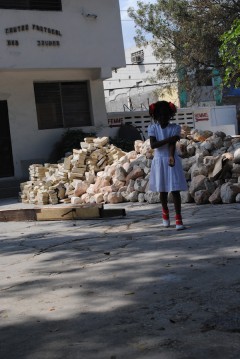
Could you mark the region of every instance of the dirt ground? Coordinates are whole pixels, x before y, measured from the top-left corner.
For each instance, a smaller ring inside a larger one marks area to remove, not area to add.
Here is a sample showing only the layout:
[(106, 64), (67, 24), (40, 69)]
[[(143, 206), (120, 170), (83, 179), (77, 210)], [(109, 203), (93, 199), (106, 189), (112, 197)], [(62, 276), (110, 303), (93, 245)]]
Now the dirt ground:
[[(40, 222), (0, 222), (0, 358), (5, 359), (188, 359), (240, 359), (240, 204), (198, 206), (194, 204), (183, 205), (183, 215), (187, 230), (177, 232), (173, 225), (167, 230), (161, 226), (159, 205), (127, 203), (105, 208), (126, 208), (126, 217), (70, 221)], [(13, 202), (1, 201), (1, 208), (15, 208), (20, 205)], [(173, 218), (173, 209), (171, 204), (171, 215)]]

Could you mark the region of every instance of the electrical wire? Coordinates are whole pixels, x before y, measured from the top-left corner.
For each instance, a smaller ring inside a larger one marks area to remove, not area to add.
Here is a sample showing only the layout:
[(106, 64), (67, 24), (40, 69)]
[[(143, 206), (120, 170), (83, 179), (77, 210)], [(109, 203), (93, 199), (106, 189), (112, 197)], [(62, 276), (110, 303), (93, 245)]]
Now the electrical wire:
[(136, 89), (155, 86), (160, 86), (170, 84), (176, 83), (179, 81), (172, 81), (170, 82), (160, 83), (150, 84), (135, 86), (134, 87), (132, 86), (116, 88), (104, 89), (104, 91), (109, 91), (125, 89)]
[(126, 64), (126, 66), (138, 66), (153, 65), (159, 65), (157, 64), (166, 65), (170, 65), (175, 63), (171, 62), (159, 62), (157, 63), (148, 63), (132, 64)]

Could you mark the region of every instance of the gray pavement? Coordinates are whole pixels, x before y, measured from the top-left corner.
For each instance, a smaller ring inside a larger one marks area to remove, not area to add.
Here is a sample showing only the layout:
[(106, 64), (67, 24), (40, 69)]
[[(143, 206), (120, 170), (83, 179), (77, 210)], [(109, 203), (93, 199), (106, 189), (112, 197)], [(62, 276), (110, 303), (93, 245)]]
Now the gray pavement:
[[(159, 204), (128, 203), (111, 206), (106, 204), (105, 208), (126, 208), (126, 217), (88, 220), (45, 222), (0, 222), (0, 359), (193, 359), (240, 359), (240, 354), (240, 216), (240, 204), (198, 206), (194, 204), (183, 204), (183, 215), (187, 230), (177, 232), (174, 227), (165, 230), (161, 225)], [(15, 199), (0, 200), (0, 209), (30, 208), (30, 206), (17, 203)], [(173, 208), (170, 204), (171, 214), (173, 218)]]

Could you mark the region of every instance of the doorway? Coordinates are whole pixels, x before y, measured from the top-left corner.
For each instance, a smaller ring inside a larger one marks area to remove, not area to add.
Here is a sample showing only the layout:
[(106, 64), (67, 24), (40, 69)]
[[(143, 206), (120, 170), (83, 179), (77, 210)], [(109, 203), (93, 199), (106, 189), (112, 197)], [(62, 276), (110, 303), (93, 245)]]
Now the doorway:
[(10, 177), (14, 176), (14, 170), (12, 153), (12, 149), (11, 138), (9, 122), (8, 109), (7, 101), (0, 101), (0, 178), (6, 177)]

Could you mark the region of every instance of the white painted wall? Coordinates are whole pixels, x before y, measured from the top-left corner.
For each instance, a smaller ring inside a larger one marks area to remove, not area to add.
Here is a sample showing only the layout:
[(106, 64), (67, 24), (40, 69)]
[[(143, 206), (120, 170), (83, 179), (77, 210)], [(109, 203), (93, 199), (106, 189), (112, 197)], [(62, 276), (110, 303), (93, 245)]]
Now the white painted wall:
[[(222, 131), (228, 135), (234, 136), (238, 133), (237, 129), (236, 106), (213, 106), (211, 107), (202, 107), (182, 108), (178, 108), (176, 114), (171, 122), (180, 125), (187, 125), (190, 129), (209, 130), (213, 132)], [(117, 133), (121, 125), (131, 124), (139, 130), (144, 140), (148, 139), (148, 127), (152, 121), (148, 111), (132, 111), (130, 112), (112, 112), (108, 113), (108, 123), (113, 137), (117, 136)]]
[(230, 105), (228, 106), (221, 106), (203, 107), (199, 107), (193, 108), (194, 114), (195, 129), (205, 130), (209, 130), (213, 132), (219, 131), (223, 131), (228, 135), (234, 135), (238, 134), (237, 116), (236, 105)]
[[(10, 10), (0, 9), (0, 69), (39, 69), (50, 68), (54, 69), (79, 68), (101, 68), (103, 78), (110, 77), (112, 68), (124, 66), (125, 62), (122, 33), (118, 0), (62, 0), (62, 5), (63, 11), (42, 11)], [(37, 25), (57, 30), (61, 32), (62, 36), (54, 35), (32, 29), (32, 25)], [(38, 40), (53, 41), (60, 41), (60, 46), (43, 47), (36, 44)], [(23, 25), (29, 25), (29, 31), (19, 31), (15, 33), (5, 33), (6, 29)], [(15, 40), (19, 42), (19, 46), (7, 46), (7, 40)], [(88, 13), (93, 13), (97, 15), (96, 19), (89, 18), (83, 15)]]
[[(161, 81), (157, 80), (158, 85), (153, 87), (150, 79), (155, 77), (157, 70), (162, 66), (153, 54), (152, 48), (149, 44), (146, 48), (143, 47), (139, 48), (135, 46), (125, 50), (126, 63), (126, 67), (117, 69), (117, 72), (113, 71), (112, 73), (112, 77), (104, 81), (106, 107), (108, 112), (116, 112), (124, 110), (124, 105), (129, 105), (129, 97), (131, 97), (134, 110), (137, 111), (143, 110), (148, 108), (148, 104), (158, 100), (158, 98), (154, 92), (154, 90), (162, 88)], [(144, 62), (140, 64), (132, 64), (131, 59), (131, 54), (139, 51), (144, 50)], [(162, 99), (174, 102), (177, 105), (179, 105), (178, 95), (176, 89), (175, 92), (173, 86), (173, 95), (166, 94)], [(112, 91), (108, 91), (108, 89), (112, 89)]]

